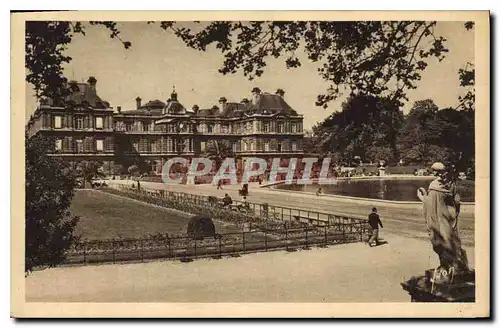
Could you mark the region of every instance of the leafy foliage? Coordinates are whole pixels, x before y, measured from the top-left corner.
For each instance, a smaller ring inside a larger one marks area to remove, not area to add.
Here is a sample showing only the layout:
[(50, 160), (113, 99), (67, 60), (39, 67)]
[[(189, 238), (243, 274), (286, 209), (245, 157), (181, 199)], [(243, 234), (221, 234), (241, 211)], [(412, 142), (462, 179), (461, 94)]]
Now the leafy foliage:
[[(301, 67), (302, 63), (295, 53), (304, 51), (309, 60), (319, 64), (318, 75), (331, 84), (324, 94), (318, 95), (316, 105), (326, 107), (328, 102), (340, 96), (345, 88), (352, 95), (375, 95), (389, 98), (397, 103), (406, 100), (405, 90), (414, 89), (429, 59), (434, 57), (441, 61), (447, 51), (444, 38), (433, 33), (436, 22), (410, 21), (342, 21), (338, 22), (318, 21), (261, 21), (245, 22), (235, 21), (193, 22), (198, 25), (194, 29), (182, 27), (181, 23), (162, 21), (158, 26), (167, 31), (171, 31), (189, 47), (205, 52), (212, 45), (224, 55), (222, 67), (218, 70), (223, 74), (231, 74), (241, 71), (250, 79), (263, 75), (269, 57), (283, 58), (287, 68)], [(67, 81), (62, 75), (62, 64), (70, 62), (72, 58), (62, 55), (75, 33), (85, 34), (85, 25), (81, 22), (28, 22), (26, 32), (26, 67), (28, 71), (27, 81), (34, 85), (37, 95), (62, 97), (67, 89)], [(118, 39), (127, 50), (132, 44), (121, 39), (117, 23), (106, 21), (92, 21), (88, 24), (102, 26), (108, 29), (112, 39)]]
[(451, 108), (439, 110), (432, 100), (416, 101), (410, 112), (403, 127), (399, 141), (401, 152), (406, 162), (428, 164), (435, 161), (439, 161), (454, 165), (461, 171), (466, 171), (474, 167), (474, 113), (469, 111), (461, 111)]
[(231, 144), (226, 140), (220, 139), (222, 140), (210, 140), (207, 144), (204, 152), (205, 156), (215, 161), (218, 169), (220, 165), (224, 160), (226, 158), (234, 157), (234, 153)]
[[(80, 34), (85, 35), (85, 25), (81, 22), (55, 21), (26, 21), (25, 41), (25, 67), (27, 70), (26, 81), (32, 84), (37, 97), (49, 98), (54, 99), (55, 103), (63, 104), (66, 96), (70, 94), (72, 87), (63, 73), (63, 65), (70, 62), (72, 58), (64, 55), (64, 52), (72, 41), (75, 34)], [(127, 50), (132, 44), (128, 41), (123, 41), (120, 37), (120, 31), (118, 30), (115, 22), (97, 21), (90, 21), (89, 25), (103, 26), (111, 32), (109, 37), (119, 39)]]
[(46, 155), (53, 146), (53, 140), (36, 135), (31, 138), (26, 137), (26, 181), (25, 226), (26, 232), (25, 249), (25, 271), (29, 273), (34, 267), (43, 266), (54, 266), (64, 261), (66, 251), (77, 239), (73, 232), (78, 221), (78, 217), (72, 217), (68, 210), (73, 197), (76, 184), (75, 176), (67, 164)]
[(77, 173), (78, 175), (83, 177), (85, 180), (85, 182), (89, 182), (95, 177), (103, 175), (100, 169), (102, 166), (102, 162), (96, 161), (88, 161), (84, 160), (77, 163), (76, 167)]
[(318, 96), (316, 104), (326, 108), (328, 102), (340, 96), (344, 87), (353, 95), (380, 95), (399, 102), (406, 100), (405, 89), (416, 89), (416, 83), (421, 77), (420, 73), (426, 68), (428, 60), (432, 57), (442, 60), (446, 52), (445, 39), (434, 34), (435, 22), (411, 21), (343, 21), (339, 22), (273, 21), (234, 22), (217, 21), (209, 23), (201, 22), (195, 29), (180, 27), (174, 22), (159, 22), (162, 29), (171, 30), (189, 47), (203, 51), (213, 44), (224, 56), (224, 62), (219, 71), (223, 74), (231, 74), (242, 71), (250, 80), (263, 74), (269, 57), (283, 57), (287, 68), (301, 67), (301, 62), (296, 53), (304, 50), (309, 60), (321, 64), (317, 74), (332, 84), (326, 93)]
[(324, 121), (313, 128), (323, 151), (328, 154), (336, 154), (341, 161), (349, 163), (353, 161), (355, 156), (360, 156), (364, 161), (384, 159), (389, 162), (394, 161), (397, 132), (402, 124), (403, 118), (402, 112), (395, 108), (391, 102), (371, 96), (356, 96), (348, 99), (342, 106), (342, 111), (334, 113)]

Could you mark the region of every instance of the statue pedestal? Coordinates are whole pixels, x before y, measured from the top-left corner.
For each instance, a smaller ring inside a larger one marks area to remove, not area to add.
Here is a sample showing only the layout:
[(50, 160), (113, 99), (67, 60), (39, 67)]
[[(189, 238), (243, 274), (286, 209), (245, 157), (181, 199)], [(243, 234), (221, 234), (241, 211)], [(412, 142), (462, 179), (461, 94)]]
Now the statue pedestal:
[(413, 277), (407, 281), (402, 283), (402, 288), (410, 294), (412, 302), (475, 302), (475, 273), (473, 270), (465, 273), (458, 274), (453, 278), (453, 282), (432, 283), (433, 269), (426, 271), (424, 276)]

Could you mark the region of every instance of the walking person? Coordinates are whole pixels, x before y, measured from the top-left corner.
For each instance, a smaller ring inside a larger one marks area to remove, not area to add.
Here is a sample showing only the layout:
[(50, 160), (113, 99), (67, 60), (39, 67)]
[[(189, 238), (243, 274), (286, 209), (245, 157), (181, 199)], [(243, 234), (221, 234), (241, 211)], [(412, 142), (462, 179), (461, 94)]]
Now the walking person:
[(372, 231), (371, 230), (371, 235), (367, 243), (371, 248), (374, 241), (376, 247), (379, 243), (378, 239), (379, 231), (379, 224), (381, 229), (383, 226), (379, 216), (377, 213), (377, 209), (374, 207), (373, 209), (372, 207), (372, 212), (368, 217), (368, 222)]
[(217, 184), (217, 190), (219, 190), (219, 189), (223, 190), (222, 185), (222, 180), (219, 180)]

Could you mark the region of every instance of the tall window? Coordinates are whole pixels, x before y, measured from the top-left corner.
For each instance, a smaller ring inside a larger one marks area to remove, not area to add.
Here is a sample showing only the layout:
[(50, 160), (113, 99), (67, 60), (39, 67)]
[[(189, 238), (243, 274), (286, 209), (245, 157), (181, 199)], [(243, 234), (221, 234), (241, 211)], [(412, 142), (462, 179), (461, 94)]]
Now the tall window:
[(172, 138), (167, 138), (167, 152), (172, 152), (173, 150), (173, 145)]
[(270, 145), (269, 141), (265, 141), (264, 144), (264, 149), (266, 152), (270, 151)]
[(296, 133), (297, 131), (297, 125), (295, 123), (291, 123), (291, 131), (292, 133)]
[(263, 132), (265, 132), (265, 133), (269, 132), (269, 124), (268, 122), (264, 122), (263, 125)]
[(83, 153), (84, 151), (84, 146), (83, 141), (82, 139), (78, 139), (77, 141), (76, 139), (76, 149), (77, 153)]
[(297, 151), (297, 143), (296, 142), (292, 142), (291, 146), (292, 144), (292, 151)]
[(277, 132), (280, 133), (284, 133), (284, 124), (281, 122), (279, 122), (277, 126)]
[(83, 129), (84, 124), (84, 120), (83, 117), (77, 117), (76, 122), (76, 129)]
[(125, 130), (128, 131), (132, 131), (133, 127), (134, 126), (130, 123), (126, 123)]
[(103, 118), (101, 117), (96, 117), (96, 129), (103, 129)]
[(104, 150), (104, 141), (102, 139), (98, 139), (97, 141), (96, 139), (96, 151), (101, 152)]
[(57, 139), (55, 142), (55, 151), (59, 152), (62, 151), (62, 139)]
[(143, 122), (143, 131), (149, 131), (149, 126), (148, 122)]
[(207, 142), (203, 141), (201, 142), (200, 143), (200, 149), (203, 153), (206, 149), (206, 143)]
[(55, 116), (54, 119), (54, 128), (59, 129), (62, 127), (62, 117), (60, 116)]
[(207, 133), (213, 133), (213, 128), (212, 124), (208, 124), (207, 127)]
[(232, 145), (232, 150), (233, 152), (237, 152), (238, 151), (237, 148), (237, 142), (233, 142)]
[(158, 140), (152, 140), (151, 143), (151, 152), (154, 153), (158, 152), (157, 141)]

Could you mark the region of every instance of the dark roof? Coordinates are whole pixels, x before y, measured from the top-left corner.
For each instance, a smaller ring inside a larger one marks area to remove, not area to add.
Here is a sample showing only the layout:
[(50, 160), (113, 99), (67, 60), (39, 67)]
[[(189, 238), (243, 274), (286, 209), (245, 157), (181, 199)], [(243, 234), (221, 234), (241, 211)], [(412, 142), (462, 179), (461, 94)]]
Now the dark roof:
[(219, 109), (215, 109), (212, 108), (208, 109), (199, 109), (197, 116), (219, 116)]
[(175, 100), (170, 100), (166, 105), (164, 108), (163, 113), (166, 114), (182, 114), (186, 113), (186, 110), (184, 106), (177, 101)]
[(229, 117), (233, 116), (234, 112), (237, 111), (243, 111), (246, 109), (247, 105), (248, 104), (230, 102), (232, 103), (226, 103), (224, 108), (220, 116)]
[(75, 105), (82, 105), (85, 103), (94, 108), (104, 109), (109, 107), (109, 103), (103, 100), (97, 95), (95, 87), (91, 87), (88, 83), (72, 83), (75, 87), (73, 92), (67, 97), (66, 101), (74, 104)]
[(251, 113), (264, 114), (265, 110), (268, 114), (281, 113), (287, 115), (297, 115), (297, 112), (290, 107), (281, 96), (275, 94), (261, 93), (258, 98), (256, 104), (249, 104), (247, 110), (249, 114)]
[(166, 105), (165, 103), (157, 99), (155, 100), (153, 100), (146, 103), (145, 105), (141, 106), (141, 110), (142, 108), (157, 109), (163, 109)]
[(139, 109), (137, 110), (133, 110), (121, 111), (121, 114), (126, 115), (133, 115), (152, 116), (161, 116), (162, 112), (161, 109), (154, 109), (150, 110), (146, 109)]
[(292, 109), (280, 95), (265, 93), (260, 94), (256, 104), (248, 103), (242, 103), (230, 102), (226, 103), (223, 110), (207, 109), (200, 109), (197, 114), (197, 116), (208, 116), (231, 117), (240, 117), (246, 114), (250, 115), (255, 114), (272, 114), (297, 115), (296, 111)]

